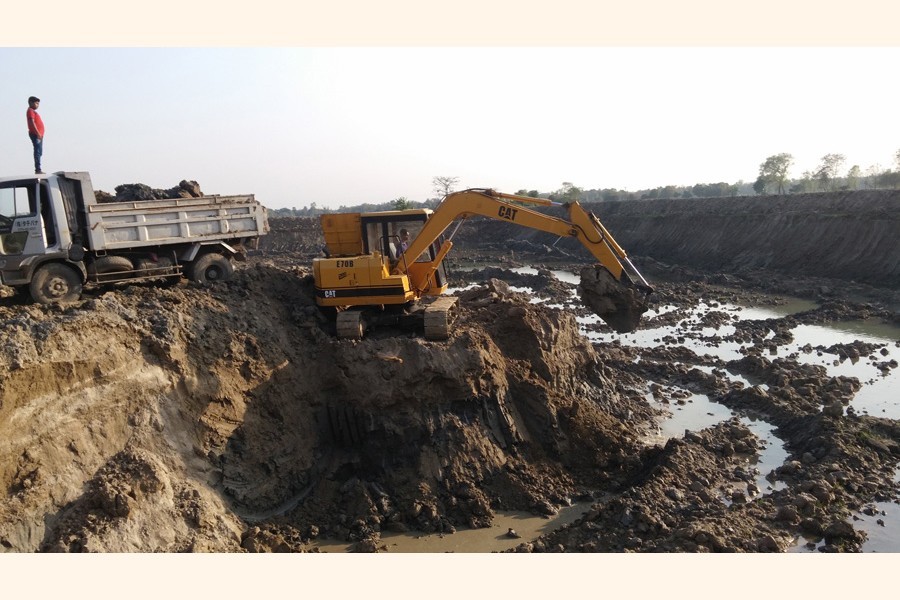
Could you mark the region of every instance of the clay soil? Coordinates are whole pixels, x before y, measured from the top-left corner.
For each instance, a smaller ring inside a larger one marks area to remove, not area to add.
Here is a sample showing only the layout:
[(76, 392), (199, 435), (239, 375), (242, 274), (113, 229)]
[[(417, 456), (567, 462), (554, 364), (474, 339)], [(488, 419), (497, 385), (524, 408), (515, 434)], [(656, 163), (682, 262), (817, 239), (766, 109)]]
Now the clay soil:
[[(272, 219), (272, 232), (259, 252), (239, 266), (233, 281), (215, 285), (150, 283), (90, 290), (82, 301), (64, 308), (33, 305), (4, 289), (0, 306), (0, 480), (6, 492), (0, 503), (0, 548), (9, 552), (314, 552), (316, 538), (344, 540), (357, 552), (387, 551), (382, 532), (442, 533), (489, 526), (498, 510), (523, 510), (547, 516), (576, 501), (590, 501), (590, 510), (572, 525), (517, 546), (518, 552), (783, 552), (802, 534), (828, 551), (859, 551), (866, 538), (851, 516), (900, 495), (894, 478), (900, 459), (900, 422), (854, 412), (849, 402), (862, 385), (856, 378), (832, 377), (795, 356), (773, 357), (769, 351), (797, 325), (863, 317), (897, 324), (896, 289), (760, 270), (712, 272), (645, 256), (633, 257), (655, 288), (650, 304), (676, 308), (641, 325), (678, 324), (699, 299), (746, 304), (776, 302), (785, 293), (816, 299), (820, 308), (781, 319), (738, 322), (729, 340), (744, 344), (744, 357), (727, 363), (683, 348), (676, 337), (645, 347), (589, 342), (575, 320), (588, 310), (551, 308), (509, 288), (527, 285), (540, 297), (559, 302), (572, 297), (574, 286), (558, 281), (544, 268), (548, 256), (576, 271), (582, 264), (530, 242), (511, 255), (486, 246), (458, 253), (459, 259), (488, 261), (501, 267), (456, 271), (454, 283), (473, 286), (461, 292), (457, 329), (447, 342), (427, 342), (419, 331), (374, 331), (361, 341), (336, 340), (332, 322), (315, 307), (309, 262), (321, 246), (311, 219)], [(738, 413), (755, 415), (774, 425), (790, 456), (771, 476), (781, 489), (761, 494), (748, 463), (764, 443), (736, 418), (659, 444), (650, 442), (659, 413), (646, 399), (647, 390), (675, 405), (684, 389), (707, 395)], [(817, 350), (876, 361), (886, 373), (897, 367), (898, 344), (858, 344)], [(763, 382), (765, 387), (730, 382), (725, 368)], [(536, 264), (538, 275), (520, 275), (508, 268)], [(707, 327), (726, 323), (723, 313), (706, 313)]]

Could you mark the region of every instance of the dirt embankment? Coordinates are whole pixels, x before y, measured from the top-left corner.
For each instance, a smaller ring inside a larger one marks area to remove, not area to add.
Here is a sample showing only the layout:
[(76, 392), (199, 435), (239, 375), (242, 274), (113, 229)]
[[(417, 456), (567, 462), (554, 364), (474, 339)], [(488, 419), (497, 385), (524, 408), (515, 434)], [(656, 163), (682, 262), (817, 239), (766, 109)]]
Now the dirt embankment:
[[(900, 289), (900, 191), (881, 190), (780, 196), (655, 200), (587, 204), (631, 256), (650, 258), (669, 265), (680, 265), (712, 273), (744, 274), (761, 269), (787, 275), (854, 281), (885, 288)], [(460, 228), (459, 246), (469, 249), (490, 248), (522, 253), (543, 248), (549, 257), (565, 257), (560, 251), (576, 256), (584, 256), (581, 246), (573, 240), (559, 240), (547, 234), (485, 219)]]
[(0, 353), (0, 480), (9, 495), (0, 505), (0, 545), (12, 551), (228, 551), (306, 548), (301, 542), (319, 534), (341, 539), (368, 540), (385, 528), (448, 533), (458, 526), (487, 526), (495, 509), (508, 508), (547, 513), (592, 489), (621, 486), (639, 448), (640, 422), (651, 418), (650, 407), (621, 395), (570, 314), (536, 309), (501, 283), (471, 292), (462, 302), (464, 329), (446, 343), (427, 343), (420, 335), (374, 336), (359, 342), (339, 341), (315, 305), (307, 272), (262, 264), (240, 271), (235, 282), (212, 287), (188, 284), (168, 288), (146, 285), (107, 291), (67, 309), (10, 303), (0, 308), (0, 321), (8, 339)]
[[(673, 266), (693, 269), (692, 277), (725, 274), (753, 279), (760, 273), (791, 276), (795, 279), (831, 279), (831, 284), (796, 286), (796, 291), (814, 295), (819, 287), (838, 287), (850, 282), (891, 290), (900, 289), (900, 191), (880, 190), (775, 196), (701, 199), (654, 200), (589, 204), (588, 208), (595, 212), (633, 259), (640, 264), (661, 263), (660, 272)], [(464, 257), (522, 259), (583, 262), (589, 256), (576, 240), (560, 239), (542, 232), (483, 218), (473, 218), (459, 229), (449, 261)], [(292, 254), (310, 258), (318, 254), (324, 243), (317, 218), (272, 218), (271, 234), (261, 241), (261, 250), (278, 255)]]

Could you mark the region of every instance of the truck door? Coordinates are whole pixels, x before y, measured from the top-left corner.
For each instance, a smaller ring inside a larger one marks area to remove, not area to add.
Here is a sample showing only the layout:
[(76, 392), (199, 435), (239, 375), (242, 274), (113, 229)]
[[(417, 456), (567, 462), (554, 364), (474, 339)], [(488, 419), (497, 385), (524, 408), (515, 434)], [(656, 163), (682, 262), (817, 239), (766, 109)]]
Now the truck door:
[[(47, 246), (39, 212), (39, 204), (47, 204), (49, 214), (49, 191), (45, 182), (36, 179), (30, 180), (3, 182), (0, 186), (0, 257), (23, 257), (35, 254), (43, 254)], [(4, 269), (17, 268), (21, 260), (4, 260)], [(56, 236), (53, 232), (51, 237), (55, 242)], [(50, 227), (51, 231), (55, 230), (51, 221)]]

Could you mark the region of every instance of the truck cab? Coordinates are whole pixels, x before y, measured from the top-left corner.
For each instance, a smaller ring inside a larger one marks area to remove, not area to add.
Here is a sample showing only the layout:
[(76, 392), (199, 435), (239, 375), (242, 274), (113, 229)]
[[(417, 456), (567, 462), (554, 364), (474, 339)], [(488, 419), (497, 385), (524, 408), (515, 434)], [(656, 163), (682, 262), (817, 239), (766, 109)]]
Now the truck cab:
[[(60, 214), (66, 219), (67, 212), (63, 205), (57, 178), (39, 175), (31, 177), (16, 177), (0, 179), (0, 284), (15, 285), (29, 282), (31, 269), (39, 259), (67, 258), (72, 242), (68, 227), (60, 227)], [(70, 213), (76, 220), (78, 215), (72, 206)]]

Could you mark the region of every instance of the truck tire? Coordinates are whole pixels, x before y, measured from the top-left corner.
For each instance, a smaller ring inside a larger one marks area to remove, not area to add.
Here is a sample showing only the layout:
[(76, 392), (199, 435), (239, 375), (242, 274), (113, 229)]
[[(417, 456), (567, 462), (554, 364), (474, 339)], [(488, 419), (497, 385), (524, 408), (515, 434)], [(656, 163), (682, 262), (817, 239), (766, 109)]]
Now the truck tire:
[(190, 266), (189, 273), (189, 278), (195, 282), (204, 283), (209, 283), (221, 281), (226, 281), (231, 279), (235, 268), (229, 259), (218, 253), (209, 253), (203, 255), (199, 258)]
[(38, 268), (34, 274), (29, 288), (32, 298), (37, 302), (42, 304), (65, 303), (75, 302), (81, 297), (82, 289), (82, 283), (80, 274), (70, 267), (60, 263), (49, 263)]
[(134, 266), (129, 258), (122, 256), (108, 255), (96, 259), (93, 264), (91, 269), (97, 276), (97, 282), (122, 280), (122, 276), (118, 274), (134, 271)]

